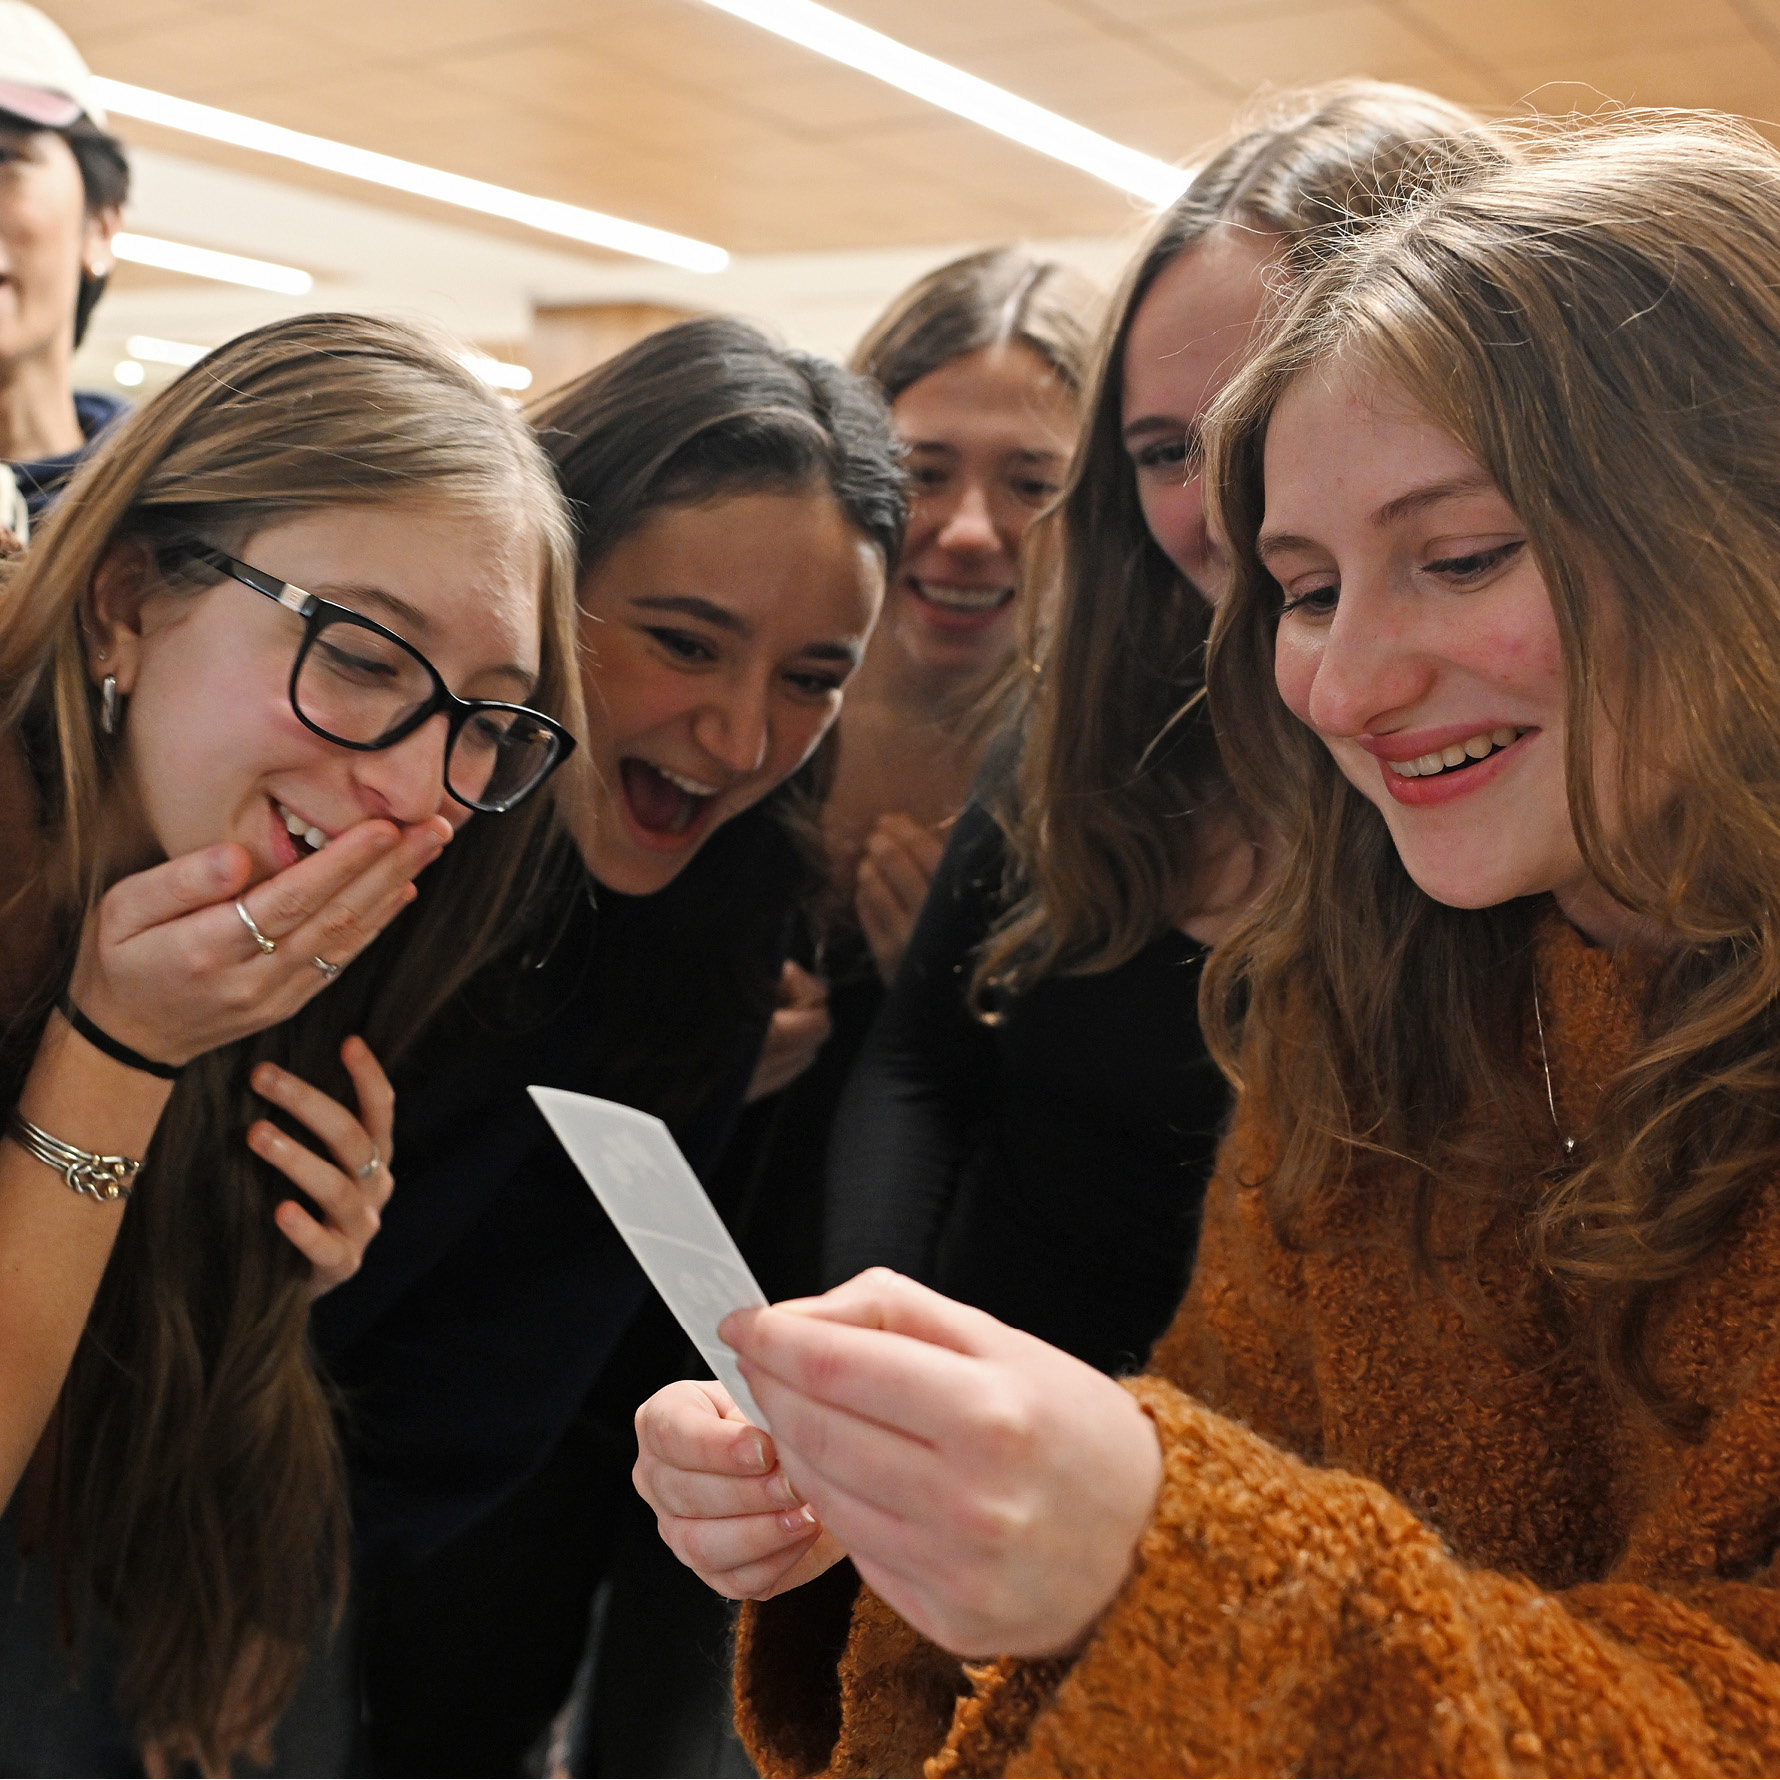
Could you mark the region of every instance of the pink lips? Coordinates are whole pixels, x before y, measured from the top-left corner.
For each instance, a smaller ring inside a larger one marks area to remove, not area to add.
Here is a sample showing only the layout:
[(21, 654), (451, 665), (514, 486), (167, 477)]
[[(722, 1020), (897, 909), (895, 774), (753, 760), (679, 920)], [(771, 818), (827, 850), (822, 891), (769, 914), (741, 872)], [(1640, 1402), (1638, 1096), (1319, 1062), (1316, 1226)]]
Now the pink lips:
[(1540, 731), (1529, 728), (1513, 742), (1470, 765), (1423, 777), (1406, 777), (1395, 771), (1391, 763), (1411, 760), (1487, 731), (1487, 727), (1478, 724), (1376, 737), (1357, 737), (1358, 744), (1376, 757), (1385, 789), (1396, 802), (1409, 807), (1429, 807), (1449, 803), (1491, 785), (1518, 760), (1521, 750)]

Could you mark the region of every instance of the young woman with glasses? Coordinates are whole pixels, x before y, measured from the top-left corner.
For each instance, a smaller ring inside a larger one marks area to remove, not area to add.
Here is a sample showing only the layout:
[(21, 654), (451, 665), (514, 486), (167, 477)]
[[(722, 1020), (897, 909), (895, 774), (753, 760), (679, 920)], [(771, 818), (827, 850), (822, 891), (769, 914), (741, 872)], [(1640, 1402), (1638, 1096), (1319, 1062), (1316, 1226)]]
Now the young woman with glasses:
[[(1216, 721), (1249, 792), (1279, 820), (1280, 871), (1208, 969), (1206, 1021), (1242, 1098), (1211, 1193), (1197, 1277), (1145, 1377), (1118, 1386), (1026, 1336), (885, 1272), (794, 1308), (743, 1313), (728, 1328), (788, 1472), (853, 1562), (746, 1613), (742, 1711), (761, 1772), (1740, 1774), (1780, 1772), (1780, 413), (1780, 154), (1726, 118), (1672, 113), (1565, 131), (1380, 223), (1324, 268), (1209, 418), (1208, 469), (1233, 568), (1208, 667)], [(707, 1417), (659, 1424), (678, 1451), (647, 1476), (687, 1554), (714, 1568), (791, 1511), (748, 1491), (775, 1449), (760, 1432)]]
[[(316, 1337), (349, 1402), (370, 1761), (380, 1773), (514, 1773), (569, 1691), (586, 1641), (590, 1600), (601, 1577), (661, 1548), (628, 1489), (634, 1405), (678, 1369), (684, 1342), (524, 1090), (538, 1082), (616, 1098), (665, 1117), (698, 1170), (710, 1174), (759, 1055), (795, 908), (820, 876), (814, 813), (836, 720), (876, 618), (905, 515), (902, 466), (876, 391), (836, 365), (776, 345), (747, 324), (711, 318), (656, 334), (548, 399), (533, 417), (576, 516), (587, 773), (556, 786), (566, 836), (538, 867), (538, 920), (511, 953), (458, 996), (397, 1081), (404, 1186), (360, 1275), (318, 1308)], [(713, 1735), (727, 1716), (720, 1675), (697, 1646), (726, 1632), (696, 1593), (700, 1624), (672, 1629), (681, 1576), (625, 1579), (607, 1619), (606, 1651), (646, 1660), (647, 1685), (620, 1688), (632, 1723)], [(610, 1711), (603, 1756), (648, 1771), (697, 1771), (696, 1756), (615, 1755)], [(642, 1640), (630, 1605), (641, 1592), (656, 1635)], [(730, 1199), (723, 1208), (745, 1232), (752, 1208)], [(763, 1200), (751, 1221), (772, 1223), (779, 1208)]]
[[(6, 831), (0, 1060), (10, 1121), (0, 1163), (0, 1461), (12, 1499), (0, 1536), (0, 1765), (17, 1772), (125, 1772), (142, 1759), (222, 1770), (243, 1754), (257, 1758), (341, 1589), (347, 1511), (329, 1398), (307, 1348), (310, 1302), (355, 1271), (392, 1189), (391, 1063), (509, 929), (542, 799), (520, 808), (570, 752), (578, 713), (567, 522), (547, 467), (523, 425), (432, 340), (399, 325), (323, 314), (265, 328), (211, 354), (126, 424), (85, 467), (11, 578), (0, 611), (0, 806)], [(58, 1623), (75, 1629), (76, 1692)]]

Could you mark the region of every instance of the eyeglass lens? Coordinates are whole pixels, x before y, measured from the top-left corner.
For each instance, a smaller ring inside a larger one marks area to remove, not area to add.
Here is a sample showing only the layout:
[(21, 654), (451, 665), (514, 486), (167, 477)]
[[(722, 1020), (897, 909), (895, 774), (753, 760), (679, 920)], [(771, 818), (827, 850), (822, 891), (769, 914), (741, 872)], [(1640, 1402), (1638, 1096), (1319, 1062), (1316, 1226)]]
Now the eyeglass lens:
[[(302, 657), (292, 688), (295, 705), (306, 722), (333, 739), (363, 746), (380, 742), (435, 696), (434, 678), (425, 663), (394, 640), (343, 619), (322, 625)], [(447, 789), (463, 804), (502, 805), (520, 796), (548, 772), (558, 744), (552, 731), (521, 712), (478, 708), (458, 728), (446, 766)]]

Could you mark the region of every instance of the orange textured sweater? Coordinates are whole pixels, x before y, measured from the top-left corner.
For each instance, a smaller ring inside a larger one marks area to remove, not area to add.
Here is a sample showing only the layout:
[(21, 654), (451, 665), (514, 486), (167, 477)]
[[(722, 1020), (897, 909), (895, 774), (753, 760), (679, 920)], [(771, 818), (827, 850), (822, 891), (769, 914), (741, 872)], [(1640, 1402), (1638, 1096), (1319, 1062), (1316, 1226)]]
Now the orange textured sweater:
[[(917, 1636), (842, 1565), (806, 1588), (744, 1612), (736, 1652), (738, 1725), (762, 1773), (990, 1775), (1361, 1774), (1780, 1774), (1780, 1180), (1753, 1195), (1731, 1236), (1660, 1308), (1654, 1350), (1659, 1377), (1709, 1407), (1704, 1441), (1688, 1444), (1616, 1409), (1587, 1375), (1555, 1356), (1529, 1308), (1504, 1342), (1482, 1339), (1393, 1245), (1337, 1244), (1301, 1255), (1276, 1243), (1257, 1191), (1239, 1184), (1267, 1136), (1239, 1116), (1213, 1184), (1193, 1289), (1132, 1390), (1157, 1425), (1165, 1480), (1127, 1582), (1072, 1661), (962, 1664)], [(1637, 1037), (1632, 997), (1609, 958), (1554, 921), (1540, 935), (1538, 967), (1560, 1121), (1575, 1131)], [(1485, 1293), (1497, 1306), (1521, 1301), (1511, 1238), (1482, 1258)]]

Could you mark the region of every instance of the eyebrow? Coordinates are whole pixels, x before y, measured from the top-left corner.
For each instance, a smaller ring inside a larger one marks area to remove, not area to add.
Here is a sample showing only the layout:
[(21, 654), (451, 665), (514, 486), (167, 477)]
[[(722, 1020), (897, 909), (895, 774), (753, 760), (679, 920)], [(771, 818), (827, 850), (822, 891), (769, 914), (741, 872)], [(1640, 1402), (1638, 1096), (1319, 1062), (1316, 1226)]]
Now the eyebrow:
[[(754, 628), (737, 613), (697, 595), (662, 595), (635, 596), (630, 602), (633, 607), (647, 611), (675, 613), (693, 618), (744, 639), (752, 638)], [(858, 646), (827, 641), (819, 641), (802, 645), (797, 654), (809, 658), (844, 663), (855, 668), (862, 659), (862, 649)]]
[(1188, 432), (1192, 430), (1187, 422), (1179, 418), (1160, 415), (1143, 416), (1126, 424), (1121, 429), (1122, 437), (1128, 439), (1160, 432)]
[[(1381, 528), (1446, 500), (1495, 491), (1493, 479), (1479, 472), (1433, 483), (1409, 490), (1380, 506), (1370, 517), (1370, 524)], [(1256, 541), (1256, 554), (1263, 558), (1274, 552), (1290, 549), (1317, 549), (1316, 541), (1294, 534), (1274, 532), (1261, 534)]]
[[(434, 627), (428, 615), (412, 603), (379, 587), (363, 584), (325, 584), (303, 590), (357, 612), (364, 606), (376, 607), (385, 616), (398, 621), (403, 632), (418, 632), (421, 636), (405, 638), (414, 643), (431, 634)], [(500, 677), (514, 680), (526, 696), (537, 684), (537, 674), (514, 663), (504, 663), (479, 670), (475, 677)]]

